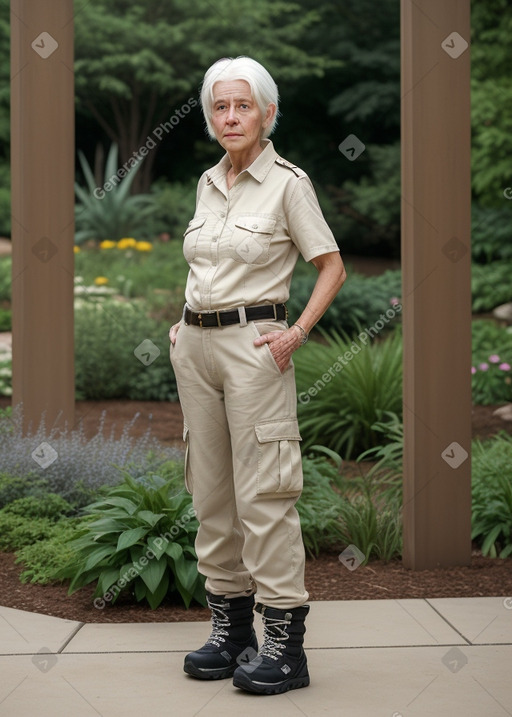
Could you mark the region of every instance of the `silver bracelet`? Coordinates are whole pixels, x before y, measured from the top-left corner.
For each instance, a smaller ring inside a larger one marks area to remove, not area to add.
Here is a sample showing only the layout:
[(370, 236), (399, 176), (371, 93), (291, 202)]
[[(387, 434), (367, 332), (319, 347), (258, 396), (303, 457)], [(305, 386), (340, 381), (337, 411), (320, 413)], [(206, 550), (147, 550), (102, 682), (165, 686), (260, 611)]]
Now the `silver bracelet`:
[(308, 334), (303, 327), (298, 324), (299, 323), (294, 323), (293, 326), (296, 326), (301, 332), (302, 336), (301, 341), (301, 345), (304, 345), (308, 340)]

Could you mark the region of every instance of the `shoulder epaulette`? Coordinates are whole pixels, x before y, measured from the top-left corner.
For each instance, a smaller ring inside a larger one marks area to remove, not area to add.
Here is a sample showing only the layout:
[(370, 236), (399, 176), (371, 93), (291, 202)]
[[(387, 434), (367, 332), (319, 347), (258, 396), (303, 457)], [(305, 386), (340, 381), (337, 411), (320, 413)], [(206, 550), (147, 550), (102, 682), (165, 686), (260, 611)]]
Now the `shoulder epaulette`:
[(275, 161), (280, 165), (287, 168), (292, 170), (296, 175), (296, 176), (301, 177), (306, 176), (306, 173), (301, 169), (295, 165), (288, 161), (278, 156)]

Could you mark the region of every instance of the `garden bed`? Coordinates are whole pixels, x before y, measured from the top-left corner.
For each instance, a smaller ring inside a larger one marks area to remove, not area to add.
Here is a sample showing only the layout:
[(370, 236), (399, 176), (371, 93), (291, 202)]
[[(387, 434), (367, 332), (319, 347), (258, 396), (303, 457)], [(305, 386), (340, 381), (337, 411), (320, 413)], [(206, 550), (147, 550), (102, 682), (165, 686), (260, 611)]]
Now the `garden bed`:
[[(318, 559), (308, 559), (306, 566), (306, 584), (312, 600), (392, 599), (451, 597), (512, 596), (512, 559), (502, 560), (484, 557), (475, 548), (470, 565), (457, 567), (424, 571), (407, 570), (400, 561), (373, 561), (350, 572), (339, 560), (337, 553), (322, 553)], [(66, 584), (45, 585), (23, 584), (18, 580), (23, 567), (16, 564), (13, 553), (0, 553), (0, 605), (85, 622), (128, 622), (202, 620), (209, 618), (205, 608), (195, 607), (187, 610), (181, 605), (165, 602), (156, 610), (130, 602), (121, 595), (114, 608), (107, 606), (101, 611), (92, 605), (93, 585), (88, 586), (68, 597)], [(130, 435), (141, 436), (150, 428), (153, 435), (167, 445), (181, 447), (183, 420), (179, 403), (124, 401), (85, 401), (76, 403), (76, 423), (82, 425), (85, 436), (93, 437), (97, 431), (101, 413), (105, 412), (104, 432), (119, 435), (138, 412), (139, 416), (132, 426)], [(503, 430), (512, 435), (512, 424), (494, 415), (494, 406), (475, 406), (473, 410), (473, 438), (488, 438)], [(354, 461), (345, 466), (355, 473), (360, 469)], [(11, 400), (3, 397), (0, 401), (0, 407), (8, 406)]]

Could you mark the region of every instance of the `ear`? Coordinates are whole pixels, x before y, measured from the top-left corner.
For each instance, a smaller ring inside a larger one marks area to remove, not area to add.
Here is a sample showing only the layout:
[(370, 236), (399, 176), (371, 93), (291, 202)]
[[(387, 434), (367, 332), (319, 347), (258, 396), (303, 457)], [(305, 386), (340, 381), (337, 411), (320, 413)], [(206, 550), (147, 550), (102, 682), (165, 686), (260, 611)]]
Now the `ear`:
[(262, 124), (262, 128), (266, 129), (272, 122), (275, 116), (277, 109), (276, 105), (274, 103), (270, 103), (267, 107), (265, 115)]

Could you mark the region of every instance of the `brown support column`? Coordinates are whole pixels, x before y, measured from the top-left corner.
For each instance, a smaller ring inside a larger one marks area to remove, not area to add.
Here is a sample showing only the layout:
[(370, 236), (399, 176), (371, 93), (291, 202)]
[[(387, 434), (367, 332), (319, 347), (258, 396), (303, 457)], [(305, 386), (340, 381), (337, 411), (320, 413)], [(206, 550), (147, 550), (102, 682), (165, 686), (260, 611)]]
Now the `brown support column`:
[(469, 564), (470, 559), (471, 480), (470, 465), (471, 425), (470, 159), (470, 53), (467, 44), (470, 38), (470, 0), (402, 0), (402, 236), (404, 363), (404, 559), (405, 566), (418, 570), (441, 566)]
[(11, 0), (11, 127), (13, 268), (12, 273), (13, 337), (13, 406), (23, 402), (25, 431), (31, 423), (35, 429), (45, 411), (46, 427), (72, 425), (74, 418), (73, 296), (74, 192), (74, 78), (73, 55), (73, 0)]

